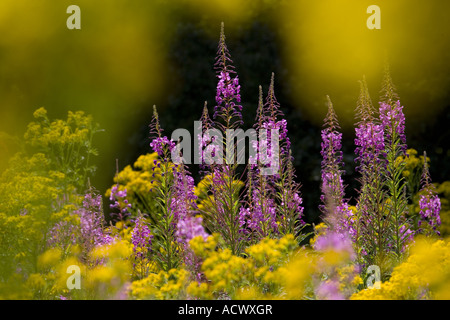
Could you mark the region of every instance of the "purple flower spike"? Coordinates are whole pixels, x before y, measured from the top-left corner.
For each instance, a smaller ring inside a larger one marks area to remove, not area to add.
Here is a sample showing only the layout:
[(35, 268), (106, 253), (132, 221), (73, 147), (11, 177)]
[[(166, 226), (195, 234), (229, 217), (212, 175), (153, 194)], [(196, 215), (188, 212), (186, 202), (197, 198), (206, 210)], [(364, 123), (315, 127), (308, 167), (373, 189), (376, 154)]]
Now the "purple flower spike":
[(385, 148), (384, 139), (384, 130), (382, 125), (378, 125), (371, 122), (365, 123), (360, 123), (356, 129), (355, 128), (356, 134), (355, 144), (357, 147), (355, 151), (357, 155), (355, 161), (359, 162), (357, 169), (360, 173), (367, 168), (370, 168), (371, 164), (375, 162), (377, 163), (381, 162), (380, 157), (383, 153)]
[(102, 208), (101, 195), (94, 196), (88, 192), (85, 196), (82, 207), (78, 210), (74, 212), (80, 216), (80, 228), (81, 240), (85, 248), (86, 252), (88, 252), (95, 246), (112, 243), (113, 239), (110, 235), (104, 233), (103, 227), (105, 223)]
[(186, 216), (184, 219), (180, 219), (177, 225), (177, 230), (176, 234), (178, 241), (186, 244), (193, 238), (198, 236), (202, 236), (206, 240), (209, 236), (205, 231), (202, 224), (203, 218), (199, 217)]
[[(118, 185), (114, 185), (111, 190), (110, 200), (115, 202), (114, 203), (109, 205), (111, 209), (116, 209), (119, 211), (112, 214), (118, 218), (119, 222), (120, 221), (124, 220), (126, 217), (130, 215), (129, 210), (131, 208), (131, 204), (129, 204), (127, 198), (126, 200), (127, 195), (127, 191), (126, 189), (122, 190), (118, 190)], [(119, 201), (122, 200), (122, 202)]]
[(145, 253), (149, 251), (151, 247), (151, 242), (154, 235), (151, 235), (149, 227), (145, 223), (143, 216), (139, 216), (135, 221), (135, 226), (132, 232), (131, 241), (133, 245), (133, 251), (137, 258), (145, 258)]
[(239, 80), (238, 75), (234, 76), (235, 72), (232, 60), (225, 41), (224, 26), (222, 22), (221, 31), (215, 66), (217, 71), (218, 83), (217, 82), (216, 101), (217, 105), (215, 107), (213, 117), (215, 119), (221, 118), (224, 122), (222, 125), (227, 129), (236, 127), (243, 124), (241, 111), (243, 106), (239, 104), (241, 101)]
[(356, 256), (354, 251), (352, 242), (348, 234), (344, 232), (341, 233), (332, 231), (318, 237), (314, 245), (314, 248), (319, 251), (334, 251), (340, 253), (344, 253), (348, 254), (350, 260), (354, 260)]
[(150, 145), (155, 153), (156, 152), (161, 158), (164, 154), (164, 148), (168, 147), (169, 152), (173, 150), (173, 149), (177, 145), (172, 141), (174, 140), (170, 140), (165, 136), (163, 137), (154, 138)]
[(419, 204), (420, 210), (419, 214), (420, 214), (419, 226), (425, 222), (429, 222), (428, 223), (435, 233), (439, 235), (440, 233), (437, 229), (441, 224), (440, 212), (441, 210), (441, 202), (439, 197), (436, 193), (435, 187), (431, 182), (430, 174), (428, 169), (427, 158), (426, 152), (424, 152), (424, 163), (422, 177), (421, 182), (422, 186), (421, 191), (425, 193), (425, 194), (420, 195)]
[(403, 153), (405, 153), (407, 148), (406, 142), (405, 127), (405, 116), (403, 112), (403, 105), (402, 107), (399, 100), (392, 106), (389, 104), (381, 102), (379, 112), (380, 110), (380, 120), (384, 128), (388, 144), (392, 144), (396, 143), (395, 139), (399, 139), (400, 147)]
[(316, 295), (319, 300), (345, 300), (345, 299), (344, 295), (340, 292), (339, 286), (340, 288), (340, 283), (337, 281), (332, 280), (328, 280), (320, 283), (316, 289)]

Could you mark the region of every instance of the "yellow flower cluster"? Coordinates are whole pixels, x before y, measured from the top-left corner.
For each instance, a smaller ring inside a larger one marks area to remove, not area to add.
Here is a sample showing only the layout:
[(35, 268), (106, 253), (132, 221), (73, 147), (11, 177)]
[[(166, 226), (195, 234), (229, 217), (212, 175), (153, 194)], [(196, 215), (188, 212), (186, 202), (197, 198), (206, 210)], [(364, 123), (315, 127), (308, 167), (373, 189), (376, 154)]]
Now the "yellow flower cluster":
[(215, 249), (219, 240), (220, 240), (218, 235), (217, 234), (213, 234), (213, 235), (209, 237), (205, 240), (202, 236), (197, 236), (190, 240), (189, 245), (189, 247), (193, 250), (194, 254), (204, 259), (206, 259)]
[[(152, 154), (141, 155), (132, 166), (128, 165), (114, 177), (114, 182), (120, 185), (119, 189), (127, 189), (127, 195), (137, 199), (141, 196), (149, 192), (152, 187), (151, 181), (157, 179), (157, 175), (160, 171), (154, 163), (154, 162), (158, 157), (157, 153), (150, 153)], [(110, 195), (111, 190), (109, 189), (106, 195)], [(152, 177), (153, 172), (156, 174)]]
[(31, 146), (39, 152), (44, 153), (52, 165), (52, 170), (60, 171), (65, 174), (64, 185), (65, 188), (72, 186), (78, 187), (79, 191), (86, 189), (88, 175), (95, 171), (95, 167), (90, 165), (89, 161), (91, 156), (98, 154), (97, 150), (93, 147), (92, 143), (93, 137), (96, 133), (101, 131), (98, 124), (94, 122), (91, 115), (87, 115), (82, 111), (73, 112), (69, 111), (66, 120), (59, 119), (51, 120), (47, 117), (47, 112), (43, 107), (34, 112), (34, 116), (36, 121), (29, 123), (27, 130), (24, 135), (24, 139), (27, 146)]
[(293, 235), (289, 234), (284, 237), (280, 239), (275, 239), (267, 238), (263, 239), (256, 245), (250, 246), (246, 251), (250, 257), (254, 259), (256, 266), (263, 266), (263, 265), (275, 267), (279, 266), (281, 264), (285, 263), (289, 256), (294, 250), (298, 245)]
[(141, 280), (133, 281), (129, 289), (130, 290), (129, 294), (131, 298), (140, 300), (143, 299), (171, 300), (176, 299), (186, 299), (186, 289), (188, 278), (188, 272), (183, 269), (170, 269), (168, 272), (162, 271), (158, 273), (153, 273)]
[(132, 268), (129, 258), (131, 254), (132, 250), (130, 242), (123, 241), (117, 241), (112, 244), (96, 247), (91, 254), (93, 260), (95, 259), (100, 262), (94, 267), (87, 270), (85, 286), (88, 292), (90, 290), (94, 297), (103, 299), (114, 298), (119, 294), (121, 290), (125, 290), (126, 284), (130, 282), (131, 278)]
[(313, 236), (310, 240), (310, 245), (313, 246), (317, 240), (319, 236), (321, 236), (325, 234), (328, 228), (326, 224), (323, 222), (320, 223), (314, 226), (314, 238)]
[[(415, 184), (419, 182), (424, 164), (424, 159), (423, 155), (417, 157), (418, 152), (414, 149), (408, 149), (406, 152), (406, 156), (399, 156), (396, 160), (397, 163), (405, 162), (405, 167), (402, 173), (404, 177), (410, 180), (415, 180)], [(430, 160), (427, 156), (427, 164)]]
[(450, 299), (450, 243), (449, 239), (443, 240), (431, 240), (426, 238), (422, 238), (417, 240), (415, 244), (411, 249), (411, 253), (407, 260), (394, 268), (391, 277), (388, 281), (381, 283), (381, 289), (372, 288), (363, 290), (353, 295), (350, 299), (359, 300), (392, 300), (443, 299), (447, 300)]
[(314, 295), (312, 284), (313, 276), (316, 270), (315, 268), (317, 261), (317, 257), (313, 254), (309, 254), (308, 250), (301, 250), (293, 257), (289, 263), (279, 269), (276, 275), (276, 281), (283, 287), (284, 291), (278, 298), (291, 300), (308, 299), (312, 299)]
[(229, 293), (240, 287), (242, 282), (244, 282), (247, 273), (249, 272), (250, 264), (246, 259), (233, 255), (230, 249), (222, 249), (214, 253), (203, 262), (202, 269), (209, 280), (211, 280), (211, 287), (212, 291), (226, 291)]
[[(316, 299), (315, 289), (319, 284), (332, 276), (338, 283), (340, 291), (344, 297), (348, 297), (355, 292), (362, 283), (355, 266), (346, 256), (327, 252), (319, 252), (309, 249), (299, 248), (293, 236), (289, 234), (280, 239), (263, 239), (258, 243), (247, 248), (245, 257), (232, 255), (229, 249), (216, 249), (218, 237), (214, 236), (204, 241), (200, 236), (191, 240), (190, 245), (194, 252), (204, 259), (202, 270), (207, 280), (206, 282), (191, 282), (186, 290), (190, 296), (201, 299), (213, 299), (225, 296), (232, 299)], [(326, 229), (324, 225), (319, 225), (316, 231), (324, 232)]]
[[(204, 215), (207, 220), (210, 212), (215, 212), (216, 205), (216, 201), (213, 195), (210, 193), (213, 181), (212, 176), (209, 174), (204, 177), (198, 184), (194, 189), (194, 194), (198, 197), (197, 202), (199, 211)], [(232, 189), (238, 192), (245, 184), (240, 180), (235, 179), (232, 183)], [(220, 188), (224, 188), (219, 185), (219, 189), (215, 191), (219, 193), (221, 192)]]
[(0, 178), (0, 230), (0, 250), (4, 253), (0, 269), (5, 278), (19, 265), (24, 272), (32, 272), (36, 266), (37, 256), (45, 250), (48, 231), (58, 222), (64, 220), (76, 225), (78, 221), (78, 216), (72, 214), (76, 207), (81, 201), (81, 197), (75, 193), (70, 191), (70, 186), (63, 187), (65, 183), (65, 175), (59, 171), (52, 170), (49, 159), (42, 153), (37, 153), (27, 156), (22, 153), (18, 153), (10, 159), (10, 165), (2, 174)]
[(268, 299), (281, 298), (287, 293), (282, 289), (289, 285), (293, 273), (303, 272), (295, 267), (293, 268), (290, 260), (298, 246), (293, 235), (287, 235), (280, 239), (264, 239), (252, 246), (248, 247), (245, 253), (246, 257), (234, 256), (229, 249), (221, 249), (215, 250), (218, 239), (216, 235), (204, 241), (201, 237), (192, 239), (190, 245), (194, 252), (205, 259), (201, 268), (208, 280), (207, 284), (194, 282), (189, 285), (187, 291), (190, 295), (202, 299), (212, 299), (224, 295), (233, 299)]
[[(37, 258), (37, 272), (30, 274), (26, 279), (22, 280), (23, 288), (19, 287), (20, 283), (10, 284), (8, 296), (3, 291), (0, 284), (0, 298), (9, 299), (11, 294), (17, 294), (19, 298), (50, 299), (114, 299), (127, 297), (127, 288), (131, 279), (131, 265), (129, 259), (131, 251), (131, 245), (125, 241), (117, 241), (109, 245), (96, 247), (91, 253), (90, 259), (97, 262), (93, 264), (80, 258), (80, 250), (75, 246), (69, 255), (65, 255), (60, 249), (53, 248), (47, 250)], [(73, 272), (72, 267), (77, 268), (80, 288), (69, 288), (68, 283)], [(10, 279), (17, 279), (18, 275), (16, 275)]]
[(204, 177), (203, 178), (194, 189), (194, 194), (200, 199), (201, 199), (205, 198), (209, 190), (209, 188), (212, 183), (212, 176), (213, 175), (209, 174)]
[[(136, 211), (139, 210), (142, 212), (150, 213), (156, 210), (156, 204), (153, 193), (151, 191), (160, 180), (161, 170), (157, 163), (158, 157), (158, 153), (151, 153), (142, 155), (136, 160), (132, 166), (128, 165), (114, 177), (114, 183), (119, 185), (118, 189), (121, 190), (127, 189), (127, 198), (130, 203), (132, 203), (132, 210)], [(106, 196), (109, 197), (111, 193), (111, 188), (106, 191)]]
[(64, 147), (71, 144), (80, 144), (90, 140), (90, 133), (94, 125), (92, 116), (86, 114), (82, 111), (73, 112), (69, 110), (68, 114), (67, 121), (58, 119), (51, 122), (47, 116), (45, 108), (41, 107), (34, 112), (33, 116), (38, 121), (29, 123), (27, 131), (24, 136), (27, 141), (33, 146), (44, 147), (52, 146), (56, 148)]

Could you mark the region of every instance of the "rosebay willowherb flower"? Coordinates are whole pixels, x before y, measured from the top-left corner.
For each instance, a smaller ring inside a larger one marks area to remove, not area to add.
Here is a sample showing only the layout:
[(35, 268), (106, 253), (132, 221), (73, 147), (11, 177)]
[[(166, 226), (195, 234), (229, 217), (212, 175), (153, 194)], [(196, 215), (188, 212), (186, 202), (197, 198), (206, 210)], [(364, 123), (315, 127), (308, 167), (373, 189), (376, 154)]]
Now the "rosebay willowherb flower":
[(271, 175), (267, 179), (273, 182), (280, 177), (280, 169), (283, 162), (282, 158), (288, 156), (291, 143), (288, 136), (287, 123), (285, 119), (282, 119), (283, 115), (278, 102), (275, 96), (274, 89), (274, 73), (272, 73), (271, 80), (265, 103), (263, 102), (262, 87), (259, 87), (259, 96), (256, 119), (254, 126), (256, 133), (257, 139), (251, 142), (251, 147), (254, 152), (254, 156), (250, 156), (249, 162), (252, 164), (252, 168), (258, 172), (267, 175)]
[[(228, 140), (229, 130), (236, 130), (243, 124), (241, 112), (242, 108), (241, 102), (239, 81), (228, 49), (225, 40), (224, 25), (222, 22), (215, 66), (218, 80), (217, 84), (216, 103), (212, 124), (206, 122), (201, 130), (207, 130), (207, 126), (212, 126), (216, 130), (214, 139), (204, 150), (208, 155), (202, 160), (213, 160), (208, 162), (212, 182), (209, 186), (210, 197), (204, 201), (204, 205), (201, 211), (206, 225), (210, 232), (220, 234), (224, 240), (225, 246), (231, 249), (232, 253), (237, 254), (241, 253), (245, 245), (240, 239), (239, 208), (239, 192), (242, 186), (237, 176), (237, 171), (239, 164), (236, 146)], [(207, 111), (204, 107), (204, 118), (207, 122)], [(212, 136), (205, 139), (212, 140)], [(222, 152), (225, 148), (226, 153)]]
[[(300, 237), (300, 230), (305, 224), (303, 220), (303, 200), (300, 195), (300, 185), (295, 180), (295, 170), (292, 164), (293, 157), (291, 152), (286, 120), (282, 118), (284, 115), (275, 96), (274, 74), (272, 72), (268, 93), (264, 104), (261, 85), (259, 89), (259, 96), (256, 120), (254, 126), (259, 132), (258, 142), (253, 145), (257, 152), (257, 160), (248, 167), (247, 198), (248, 208), (242, 210), (241, 215), (247, 217), (248, 224), (252, 230), (257, 230), (256, 235), (258, 240), (265, 236), (281, 236), (289, 233)], [(269, 148), (272, 152), (274, 142), (279, 145), (278, 151), (268, 164), (264, 156)], [(273, 167), (275, 162), (279, 172), (266, 176), (262, 173), (267, 169), (267, 165)], [(261, 129), (270, 129), (277, 129), (278, 136), (268, 135), (262, 135)], [(255, 221), (259, 221), (259, 227), (255, 226)]]
[(187, 216), (190, 210), (196, 206), (195, 201), (197, 198), (194, 194), (194, 181), (192, 177), (187, 174), (186, 169), (184, 165), (177, 165), (172, 168), (173, 180), (171, 196), (171, 201), (170, 206), (175, 218), (175, 222), (179, 219), (181, 219)]
[(176, 231), (177, 241), (187, 246), (191, 239), (197, 236), (201, 236), (205, 239), (209, 236), (206, 232), (202, 224), (203, 218), (199, 216), (197, 218), (194, 214), (198, 209), (196, 202), (197, 197), (194, 193), (194, 179), (192, 178), (184, 165), (180, 165), (174, 172), (174, 180), (172, 196), (171, 209), (174, 214), (176, 224)]
[(129, 209), (131, 208), (131, 204), (128, 202), (127, 197), (127, 189), (119, 190), (119, 185), (115, 185), (111, 188), (110, 201), (114, 201), (114, 203), (110, 204), (110, 208), (116, 210), (111, 213), (111, 214), (117, 221), (121, 221), (123, 222), (130, 214)]
[(161, 269), (167, 271), (178, 266), (180, 262), (180, 246), (176, 239), (176, 234), (178, 219), (177, 211), (180, 207), (181, 201), (178, 203), (175, 195), (179, 194), (180, 191), (174, 187), (178, 165), (176, 165), (170, 161), (172, 153), (175, 147), (174, 142), (162, 135), (163, 131), (159, 121), (159, 117), (155, 105), (153, 109), (153, 114), (150, 126), (150, 136), (153, 140), (150, 144), (158, 155), (158, 159), (154, 161), (156, 165), (153, 175), (159, 175), (158, 179), (152, 180), (152, 192), (157, 205), (154, 211), (148, 212), (154, 233), (154, 237), (152, 241), (152, 251), (154, 252), (155, 259)]
[(169, 140), (165, 135), (164, 137), (160, 137), (153, 139), (150, 145), (152, 147), (153, 151), (158, 153), (159, 156), (162, 156), (164, 153), (164, 148), (166, 148), (167, 147), (171, 152), (174, 147), (175, 147), (175, 143), (171, 140)]
[(429, 194), (427, 195), (421, 195), (419, 200), (420, 212), (421, 219), (419, 222), (419, 228), (423, 229), (423, 223), (426, 221), (430, 226), (436, 234), (440, 235), (440, 232), (436, 229), (440, 226), (441, 222), (440, 216), (441, 204), (439, 197), (436, 195)]
[(168, 137), (162, 135), (163, 131), (164, 131), (160, 125), (159, 120), (159, 116), (157, 111), (156, 106), (153, 106), (153, 115), (152, 120), (150, 126), (150, 135), (152, 139), (150, 143), (150, 147), (157, 153), (160, 158), (169, 159), (170, 152), (174, 149), (176, 145), (174, 141), (168, 139)]
[(205, 230), (202, 224), (203, 218), (199, 216), (188, 215), (184, 218), (179, 220), (177, 226), (177, 231), (176, 233), (178, 241), (179, 241), (188, 245), (189, 241), (198, 236), (200, 236), (205, 240), (210, 236)]
[[(266, 175), (262, 174), (262, 170), (264, 170), (267, 163), (267, 156), (270, 155), (270, 135), (265, 135), (265, 139), (261, 139), (261, 135), (259, 135), (259, 141), (253, 141), (252, 147), (255, 151), (255, 158), (250, 161), (247, 167), (246, 200), (240, 209), (238, 217), (242, 235), (251, 243), (255, 243), (265, 237), (271, 236), (276, 234), (278, 230), (276, 222), (276, 205), (272, 195), (274, 189)], [(264, 128), (266, 129), (271, 125), (268, 125), (268, 119), (264, 114), (266, 110), (265, 106), (263, 102), (262, 87), (259, 85), (259, 96), (256, 120), (254, 127), (258, 131)], [(276, 160), (278, 165), (278, 157)], [(266, 152), (259, 152), (264, 150)]]
[(144, 216), (141, 213), (134, 221), (134, 226), (131, 235), (131, 242), (133, 246), (133, 252), (136, 258), (141, 259), (145, 258), (149, 251), (151, 251), (151, 244), (153, 236), (151, 233), (150, 229), (146, 224)]
[(132, 258), (134, 275), (141, 279), (145, 278), (149, 274), (152, 257), (152, 242), (153, 236), (151, 233), (150, 227), (147, 224), (147, 220), (143, 214), (139, 210), (137, 218), (133, 220), (134, 224), (133, 229), (131, 233), (131, 243), (133, 247), (133, 253)]
[[(257, 116), (256, 127), (258, 130), (262, 128), (269, 130), (272, 129), (276, 129), (278, 132), (278, 137), (280, 148), (279, 149), (280, 156), (284, 155), (286, 156), (288, 155), (291, 144), (290, 140), (288, 136), (287, 122), (284, 118), (284, 114), (281, 109), (281, 107), (275, 96), (275, 77), (274, 73), (272, 73), (269, 87), (265, 102)], [(268, 136), (268, 144), (270, 145), (271, 140)]]
[(404, 155), (406, 150), (405, 119), (402, 106), (399, 101), (394, 102), (391, 98), (399, 96), (393, 91), (394, 87), (389, 73), (385, 73), (385, 77), (383, 81), (383, 94), (379, 109), (379, 120), (374, 117), (374, 112), (365, 80), (361, 81), (361, 91), (357, 106), (357, 115), (359, 119), (356, 130), (355, 151), (357, 156), (355, 160), (358, 164), (357, 170), (361, 175), (361, 188), (357, 205), (357, 216), (355, 229), (357, 252), (364, 252), (363, 256), (359, 256), (364, 264), (375, 264), (380, 266), (383, 274), (387, 273), (392, 257), (400, 258), (412, 234), (407, 217), (407, 205), (405, 180), (402, 175), (405, 166)]
[(242, 233), (249, 236), (248, 240), (256, 243), (257, 242), (266, 237), (275, 237), (278, 233), (278, 229), (276, 207), (275, 201), (259, 190), (259, 188), (252, 188), (252, 193), (248, 201), (249, 203), (247, 208), (241, 206), (239, 213), (239, 222), (242, 229)]
[(55, 224), (50, 230), (47, 236), (47, 245), (51, 247), (60, 247), (63, 251), (67, 250), (71, 246), (77, 244), (77, 229), (75, 225), (67, 221), (63, 220)]
[(439, 197), (436, 192), (435, 186), (431, 183), (431, 179), (428, 167), (427, 158), (426, 152), (424, 152), (424, 163), (421, 181), (421, 193), (419, 200), (419, 204), (420, 212), (419, 210), (418, 233), (424, 233), (428, 235), (434, 234), (440, 235), (438, 228), (441, 224), (440, 212), (441, 208), (441, 202)]
[(80, 241), (82, 245), (84, 258), (88, 260), (88, 255), (94, 247), (112, 243), (113, 239), (108, 233), (104, 232), (104, 228), (105, 222), (102, 207), (102, 200), (101, 195), (95, 195), (90, 192), (85, 195), (81, 208), (80, 208), (74, 212), (79, 215), (80, 221), (79, 231), (80, 237)]
[(352, 242), (347, 233), (343, 233), (330, 231), (318, 236), (314, 244), (314, 248), (319, 251), (325, 252), (327, 251), (331, 251), (342, 254), (346, 259), (351, 260), (355, 260), (356, 256), (352, 243)]
[(318, 236), (313, 246), (320, 254), (321, 258), (317, 266), (318, 277), (315, 280), (314, 291), (317, 299), (324, 300), (342, 300), (347, 299), (356, 291), (355, 282), (358, 278), (359, 266), (355, 264), (357, 256), (353, 247), (353, 243), (348, 232), (344, 231), (338, 231), (331, 229), (327, 229), (325, 233)]
[(382, 257), (387, 251), (388, 239), (387, 240), (388, 226), (384, 214), (383, 206), (385, 197), (385, 192), (383, 188), (385, 179), (382, 171), (385, 165), (384, 158), (385, 147), (384, 136), (384, 128), (375, 117), (375, 111), (372, 104), (365, 78), (360, 83), (360, 94), (357, 102), (356, 111), (356, 117), (357, 121), (355, 131), (356, 136), (355, 140), (356, 168), (360, 175), (359, 181), (361, 185), (356, 206), (356, 216), (352, 223), (351, 232), (359, 262), (363, 265), (381, 265)]
[(317, 287), (315, 291), (316, 296), (320, 300), (345, 300), (346, 297), (342, 294), (339, 288), (340, 288), (341, 284), (337, 281), (333, 279), (334, 280), (326, 280), (321, 282)]
[(217, 71), (217, 79), (218, 77), (216, 96), (215, 100), (217, 104), (214, 109), (213, 119), (223, 121), (216, 124), (222, 129), (228, 129), (235, 128), (243, 124), (241, 111), (242, 111), (239, 80), (234, 67), (233, 62), (225, 41), (224, 23), (222, 21), (219, 43), (217, 52), (216, 61), (214, 66)]
[(355, 160), (359, 164), (356, 169), (361, 173), (363, 173), (370, 169), (374, 164), (379, 164), (383, 161), (381, 157), (384, 153), (385, 148), (384, 137), (384, 130), (382, 125), (376, 124), (372, 122), (358, 124), (360, 125), (355, 129), (356, 136), (355, 143), (356, 147), (355, 152), (357, 156)]
[[(328, 111), (324, 121), (324, 128), (321, 132), (322, 141), (321, 146), (321, 154), (322, 158), (321, 167), (322, 193), (322, 200), (325, 206), (329, 200), (323, 198), (330, 195), (331, 200), (335, 206), (342, 205), (344, 194), (344, 189), (342, 177), (343, 169), (343, 154), (341, 150), (342, 146), (342, 134), (338, 131), (340, 128), (337, 117), (332, 104), (331, 99), (327, 95), (327, 101)], [(326, 212), (326, 210), (322, 205), (322, 210)]]
[(277, 220), (279, 233), (283, 235), (292, 234), (296, 237), (299, 242), (302, 240), (305, 235), (301, 233), (302, 229), (307, 225), (304, 220), (304, 214), (303, 199), (301, 195), (301, 184), (296, 181), (296, 176), (295, 169), (292, 162), (293, 158), (290, 149), (288, 154), (284, 159), (280, 172), (280, 178), (275, 183), (277, 207)]
[(380, 105), (380, 120), (383, 126), (385, 131), (386, 143), (390, 145), (398, 144), (399, 151), (400, 151), (404, 154), (407, 148), (406, 142), (405, 127), (405, 117), (403, 111), (403, 105), (402, 107), (399, 100), (392, 105), (381, 102)]
[(410, 237), (405, 235), (411, 234), (411, 227), (407, 217), (408, 207), (406, 196), (406, 182), (402, 174), (405, 167), (405, 156), (407, 148), (405, 130), (405, 117), (399, 99), (394, 103), (392, 100), (390, 105), (381, 101), (379, 110), (381, 123), (385, 133), (385, 154), (386, 166), (384, 171), (386, 187), (388, 191), (388, 198), (386, 202), (386, 209), (389, 213), (390, 231), (389, 236), (392, 250), (399, 259)]
[[(207, 153), (209, 153), (215, 156), (214, 151), (210, 150), (205, 150), (205, 148), (212, 148), (214, 147), (213, 141), (214, 143), (215, 136), (211, 136), (209, 130), (213, 128), (214, 124), (209, 115), (208, 107), (207, 106), (207, 102), (205, 101), (202, 113), (200, 120), (198, 131), (199, 132), (197, 138), (199, 157), (200, 161), (199, 165), (202, 174), (208, 174), (208, 164), (204, 160)], [(212, 144), (213, 147), (207, 147)]]
[(356, 135), (355, 142), (356, 147), (355, 151), (356, 155), (355, 162), (359, 163), (356, 168), (363, 176), (369, 172), (371, 166), (381, 163), (383, 154), (385, 148), (384, 139), (384, 128), (375, 117), (375, 110), (372, 103), (365, 78), (364, 76), (360, 83), (360, 94), (357, 102), (356, 113), (356, 117), (357, 121), (355, 131)]
[(328, 228), (334, 232), (351, 235), (351, 239), (355, 242), (356, 236), (353, 213), (350, 209), (346, 199), (344, 199), (345, 194), (342, 176), (344, 172), (343, 168), (344, 164), (343, 160), (342, 143), (342, 133), (339, 132), (340, 126), (330, 98), (327, 95), (327, 103), (328, 111), (324, 121), (324, 128), (321, 132), (322, 139), (321, 148), (321, 154), (322, 158), (321, 167), (321, 178), (322, 182), (321, 189), (322, 193), (321, 198), (322, 203), (319, 207), (323, 215), (323, 220), (327, 224)]
[(269, 144), (276, 143), (275, 139), (279, 139), (279, 152), (273, 161), (279, 161), (279, 174), (271, 175), (268, 179), (270, 187), (269, 194), (275, 194), (274, 198), (276, 205), (276, 218), (278, 226), (278, 233), (281, 235), (292, 234), (296, 237), (298, 241), (302, 241), (301, 231), (305, 225), (304, 219), (304, 212), (303, 201), (300, 190), (302, 185), (295, 180), (296, 176), (295, 169), (293, 165), (293, 158), (291, 150), (291, 143), (288, 136), (287, 121), (283, 119), (284, 115), (278, 102), (275, 96), (275, 90), (274, 73), (272, 73), (267, 97), (260, 116), (262, 120), (258, 118), (258, 122), (262, 122), (263, 129), (267, 127), (275, 128), (280, 132), (278, 137), (270, 136)]

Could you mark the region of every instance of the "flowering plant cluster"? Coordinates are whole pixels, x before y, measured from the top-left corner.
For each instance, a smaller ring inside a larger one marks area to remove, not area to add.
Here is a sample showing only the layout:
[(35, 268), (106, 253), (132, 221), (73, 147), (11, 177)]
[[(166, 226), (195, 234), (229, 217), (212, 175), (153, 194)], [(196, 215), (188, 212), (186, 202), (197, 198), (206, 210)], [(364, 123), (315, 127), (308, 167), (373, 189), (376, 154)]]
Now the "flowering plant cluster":
[[(248, 147), (256, 151), (248, 163), (241, 164), (239, 150), (224, 137), (228, 130), (241, 130), (243, 122), (239, 79), (228, 49), (222, 24), (215, 66), (217, 80), (215, 104), (211, 118), (206, 102), (200, 118), (202, 126), (197, 142), (202, 178), (196, 185), (179, 144), (164, 134), (156, 106), (150, 123), (151, 153), (140, 156), (134, 164), (117, 171), (112, 187), (105, 194), (110, 203), (105, 212), (101, 195), (90, 185), (89, 178), (95, 169), (89, 165), (89, 157), (96, 154), (91, 142), (94, 134), (101, 130), (83, 112), (69, 113), (67, 121), (49, 121), (45, 109), (38, 109), (34, 115), (37, 121), (30, 124), (24, 138), (28, 148), (10, 159), (10, 166), (0, 176), (0, 272), (0, 299), (7, 299), (371, 299), (429, 299), (450, 297), (448, 288), (450, 247), (448, 239), (441, 239), (441, 228), (445, 227), (443, 213), (449, 212), (450, 187), (447, 182), (437, 186), (431, 183), (428, 156), (416, 157), (417, 151), (407, 148), (405, 116), (387, 67), (378, 109), (373, 106), (365, 79), (360, 82), (360, 93), (356, 108), (355, 141), (355, 165), (360, 185), (357, 199), (347, 199), (345, 192), (345, 176), (342, 146), (343, 136), (331, 99), (327, 96), (327, 110), (321, 135), (321, 224), (311, 226), (308, 222), (301, 192), (301, 184), (296, 177), (287, 122), (275, 94), (275, 77), (272, 73), (266, 98), (260, 85), (254, 127), (258, 139)], [(67, 272), (75, 266), (79, 273), (79, 287), (70, 285)], [(223, 149), (234, 150), (231, 158), (222, 153)], [(381, 289), (373, 289), (374, 279)]]

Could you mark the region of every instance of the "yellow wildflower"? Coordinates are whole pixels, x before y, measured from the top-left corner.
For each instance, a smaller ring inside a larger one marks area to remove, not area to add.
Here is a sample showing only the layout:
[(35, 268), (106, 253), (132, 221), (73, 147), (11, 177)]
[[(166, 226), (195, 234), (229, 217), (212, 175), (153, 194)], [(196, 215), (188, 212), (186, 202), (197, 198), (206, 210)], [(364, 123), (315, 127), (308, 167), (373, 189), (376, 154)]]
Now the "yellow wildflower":
[(381, 283), (381, 289), (366, 289), (354, 294), (351, 298), (357, 300), (370, 300), (381, 299), (385, 300), (422, 299), (430, 298), (435, 299), (445, 299), (449, 296), (450, 290), (450, 244), (449, 240), (437, 240), (433, 242), (428, 239), (421, 238), (417, 240), (415, 245), (411, 249), (411, 253), (407, 260), (394, 268), (391, 277), (388, 281)]
[(59, 261), (62, 255), (62, 252), (58, 249), (54, 248), (56, 249), (50, 249), (46, 251), (41, 255), (38, 258), (38, 265), (40, 269), (45, 269), (56, 265)]

